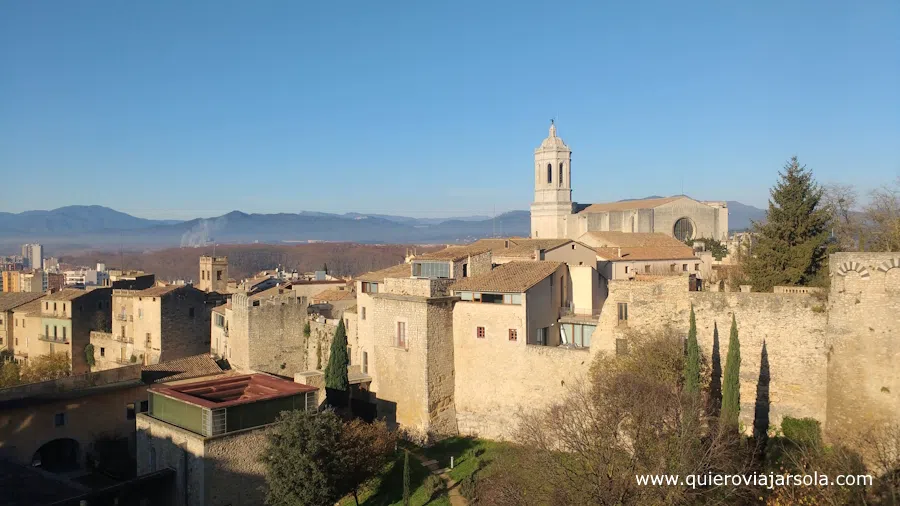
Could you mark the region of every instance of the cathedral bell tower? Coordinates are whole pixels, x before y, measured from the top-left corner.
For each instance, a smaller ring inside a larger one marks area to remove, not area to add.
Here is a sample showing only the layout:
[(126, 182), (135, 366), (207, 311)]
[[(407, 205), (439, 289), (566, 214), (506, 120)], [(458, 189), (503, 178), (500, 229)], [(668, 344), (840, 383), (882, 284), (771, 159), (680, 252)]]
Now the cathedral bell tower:
[[(535, 194), (531, 209), (531, 239), (546, 239), (567, 238), (567, 226), (572, 218), (573, 206), (571, 195), (571, 151), (561, 138), (557, 136), (555, 124), (551, 119), (549, 135), (534, 152), (535, 163), (534, 170)], [(571, 226), (575, 226), (574, 221)]]

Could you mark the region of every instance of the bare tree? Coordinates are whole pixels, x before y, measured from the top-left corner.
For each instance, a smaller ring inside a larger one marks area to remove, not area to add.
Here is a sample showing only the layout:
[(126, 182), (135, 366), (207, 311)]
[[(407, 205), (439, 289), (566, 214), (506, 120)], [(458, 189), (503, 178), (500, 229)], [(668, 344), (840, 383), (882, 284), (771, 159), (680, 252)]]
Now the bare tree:
[(832, 231), (834, 238), (838, 241), (838, 246), (841, 251), (856, 251), (859, 247), (859, 237), (862, 227), (862, 221), (857, 210), (858, 200), (857, 190), (850, 184), (831, 183), (824, 187), (823, 202), (832, 217)]
[(522, 416), (519, 435), (523, 448), (513, 464), (504, 466), (483, 481), (484, 493), (491, 497), (491, 504), (527, 504), (670, 504), (701, 500), (706, 503), (732, 503), (742, 491), (735, 487), (723, 486), (690, 487), (685, 485), (659, 486), (639, 484), (636, 475), (705, 475), (711, 472), (737, 473), (750, 468), (750, 459), (737, 434), (718, 430), (719, 425), (704, 414), (702, 398), (682, 394), (683, 342), (679, 335), (667, 334), (636, 342), (627, 355), (599, 357), (592, 368), (588, 382), (572, 388), (562, 401), (545, 410)]
[(864, 208), (867, 228), (866, 235), (867, 250), (874, 251), (893, 252), (900, 251), (900, 176), (894, 182), (876, 190), (871, 193), (869, 204)]

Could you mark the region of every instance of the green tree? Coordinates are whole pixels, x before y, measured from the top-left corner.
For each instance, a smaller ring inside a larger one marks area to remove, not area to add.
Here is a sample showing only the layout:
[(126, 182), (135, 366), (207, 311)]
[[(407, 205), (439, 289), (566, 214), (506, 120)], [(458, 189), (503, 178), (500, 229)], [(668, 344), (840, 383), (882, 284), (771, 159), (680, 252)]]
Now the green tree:
[(775, 285), (807, 285), (816, 280), (827, 260), (827, 247), (831, 218), (830, 210), (823, 204), (823, 190), (814, 182), (811, 171), (800, 165), (795, 155), (785, 166), (780, 174), (781, 178), (772, 190), (765, 223), (754, 223), (753, 229), (759, 239), (754, 248), (754, 255), (746, 260), (745, 269), (751, 283), (756, 291), (771, 291)]
[(305, 321), (303, 328), (303, 333), (304, 337), (310, 337), (311, 331), (311, 329), (309, 321)]
[(687, 355), (684, 364), (684, 391), (690, 395), (695, 396), (699, 394), (700, 390), (700, 358), (695, 315), (693, 305), (691, 305), (690, 318), (690, 325), (687, 340)]
[(406, 449), (404, 457), (403, 480), (403, 506), (410, 506), (410, 480), (409, 457), (409, 451)]
[(0, 388), (6, 388), (18, 385), (20, 382), (20, 372), (18, 364), (13, 361), (4, 361), (0, 363)]
[(731, 329), (723, 381), (722, 403), (720, 419), (723, 425), (737, 429), (739, 424), (740, 404), (740, 368), (741, 360), (739, 338), (734, 314)]
[(84, 347), (84, 351), (86, 362), (89, 368), (93, 368), (95, 364), (94, 347), (92, 344), (89, 343)]
[(331, 344), (331, 349), (329, 359), (325, 371), (325, 386), (330, 389), (344, 392), (349, 389), (348, 369), (349, 359), (347, 349), (348, 344), (343, 319), (340, 319)]
[(23, 383), (32, 383), (52, 380), (71, 375), (71, 362), (68, 352), (57, 353), (41, 355), (32, 360), (20, 370), (20, 378)]
[(267, 445), (260, 457), (266, 468), (265, 478), (267, 483), (266, 504), (272, 506), (333, 506), (344, 494), (347, 485), (343, 483), (345, 457), (340, 453), (342, 428), (341, 420), (331, 411), (315, 412), (294, 410), (280, 413), (279, 423), (267, 437)]

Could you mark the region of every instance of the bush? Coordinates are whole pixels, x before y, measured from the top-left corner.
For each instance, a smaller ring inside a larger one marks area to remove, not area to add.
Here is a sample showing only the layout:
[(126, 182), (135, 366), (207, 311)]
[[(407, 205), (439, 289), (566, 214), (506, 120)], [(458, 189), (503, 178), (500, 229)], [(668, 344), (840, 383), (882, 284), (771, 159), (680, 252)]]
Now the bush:
[(93, 368), (95, 364), (94, 350), (94, 346), (90, 343), (85, 346), (84, 350), (86, 362), (89, 368)]
[(445, 482), (438, 475), (430, 474), (424, 483), (423, 488), (427, 499), (430, 500), (445, 490)]
[(822, 442), (820, 422), (812, 418), (802, 418), (800, 419), (787, 416), (782, 419), (781, 427), (785, 438), (798, 445), (807, 446), (817, 448), (821, 446)]
[(477, 482), (474, 474), (467, 477), (461, 481), (459, 489), (462, 496), (469, 501), (473, 503), (477, 501)]

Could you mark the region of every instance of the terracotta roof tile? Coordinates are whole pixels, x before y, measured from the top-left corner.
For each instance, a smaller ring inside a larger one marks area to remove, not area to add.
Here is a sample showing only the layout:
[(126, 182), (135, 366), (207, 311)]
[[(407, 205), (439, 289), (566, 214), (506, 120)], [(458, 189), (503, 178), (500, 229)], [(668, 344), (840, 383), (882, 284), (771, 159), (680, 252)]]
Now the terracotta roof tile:
[(410, 264), (403, 263), (398, 265), (375, 271), (364, 274), (356, 278), (357, 281), (372, 282), (382, 283), (387, 278), (409, 278), (411, 275), (411, 269)]
[(29, 303), (38, 299), (39, 299), (45, 295), (45, 293), (19, 292), (17, 293), (0, 293), (0, 311), (7, 311)]
[(319, 301), (324, 301), (333, 302), (355, 298), (355, 292), (351, 290), (347, 289), (332, 288), (324, 291), (312, 296), (312, 299)]
[(47, 295), (46, 300), (51, 301), (71, 301), (90, 292), (86, 290), (67, 288), (54, 293)]
[(185, 288), (185, 285), (169, 285), (165, 286), (158, 286), (145, 289), (141, 290), (136, 294), (139, 296), (160, 297), (181, 288)]
[(231, 309), (231, 301), (228, 301), (226, 304), (217, 306), (212, 309), (213, 313), (214, 312), (225, 315), (226, 309)]
[(512, 241), (511, 239), (508, 249), (506, 246), (493, 250), (492, 254), (496, 257), (505, 257), (534, 258), (534, 251), (538, 249), (543, 250), (550, 250), (566, 244), (572, 242), (570, 239), (523, 239)]
[(499, 266), (486, 273), (463, 279), (453, 284), (450, 288), (455, 291), (480, 291), (510, 293), (523, 293), (556, 271), (563, 264), (559, 262), (543, 261), (513, 261)]
[(589, 245), (596, 247), (685, 247), (687, 246), (673, 237), (662, 233), (634, 233), (614, 231), (608, 231), (604, 232), (596, 231), (583, 234), (579, 240)]
[(673, 260), (696, 259), (693, 251), (690, 247), (684, 246), (679, 247), (645, 247), (623, 248), (607, 247), (609, 248), (593, 248), (601, 259), (613, 261), (621, 261), (662, 260)]
[(210, 354), (203, 354), (201, 355), (191, 356), (159, 363), (142, 367), (142, 376), (146, 382), (155, 383), (181, 380), (222, 373), (222, 370)]
[(457, 261), (475, 255), (481, 254), (493, 250), (489, 245), (473, 243), (465, 246), (451, 246), (445, 249), (416, 256), (414, 260), (438, 260)]
[(654, 208), (674, 201), (683, 198), (689, 198), (682, 196), (673, 196), (673, 197), (649, 199), (632, 200), (608, 203), (599, 203), (593, 204), (580, 211), (580, 213), (597, 213), (613, 211), (622, 211)]
[(13, 309), (14, 312), (20, 314), (24, 316), (35, 315), (40, 315), (42, 312), (42, 299), (37, 299), (17, 307)]

